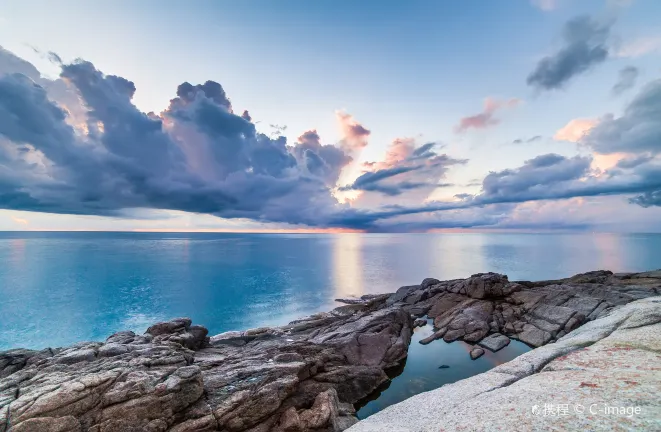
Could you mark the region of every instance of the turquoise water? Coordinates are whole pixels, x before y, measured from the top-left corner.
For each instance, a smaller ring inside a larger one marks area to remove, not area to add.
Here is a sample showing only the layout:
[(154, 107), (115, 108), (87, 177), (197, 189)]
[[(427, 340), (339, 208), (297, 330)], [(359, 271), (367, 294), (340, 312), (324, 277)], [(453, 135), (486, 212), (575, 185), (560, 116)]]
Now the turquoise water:
[(332, 308), (336, 297), (394, 291), (400, 286), (419, 282), (427, 276), (442, 279), (465, 277), (477, 272), (492, 271), (507, 273), (512, 280), (557, 278), (588, 270), (603, 268), (619, 271), (640, 271), (661, 267), (661, 235), (571, 234), (291, 234), (53, 233), (0, 233), (0, 350), (16, 347), (37, 348), (61, 346), (84, 340), (102, 340), (117, 330), (130, 329), (143, 332), (150, 323), (178, 316), (189, 316), (197, 323), (207, 326), (211, 333), (284, 323), (313, 312)]

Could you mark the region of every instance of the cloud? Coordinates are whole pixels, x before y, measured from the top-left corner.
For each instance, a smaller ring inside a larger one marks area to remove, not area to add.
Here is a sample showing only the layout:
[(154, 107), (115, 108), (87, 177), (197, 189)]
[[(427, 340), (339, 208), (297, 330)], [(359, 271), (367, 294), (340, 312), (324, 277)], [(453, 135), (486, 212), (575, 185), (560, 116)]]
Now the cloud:
[(629, 200), (632, 204), (636, 204), (640, 206), (645, 208), (652, 207), (661, 207), (661, 190), (654, 191), (648, 191), (641, 195), (634, 197)]
[(639, 74), (638, 68), (632, 66), (628, 66), (620, 70), (618, 80), (611, 90), (612, 94), (617, 96), (630, 89), (634, 87), (637, 78)]
[(384, 161), (379, 163), (375, 162), (364, 164), (368, 170), (361, 175), (351, 184), (340, 187), (341, 191), (355, 190), (381, 193), (388, 196), (398, 196), (405, 192), (415, 190), (423, 190), (427, 195), (436, 188), (452, 186), (450, 183), (440, 183), (439, 180), (443, 178), (451, 165), (463, 164), (468, 161), (453, 158), (445, 154), (439, 154), (433, 149), (439, 145), (435, 143), (427, 143), (419, 147), (415, 146), (414, 140), (408, 139), (397, 139), (392, 143)]
[(516, 144), (531, 143), (541, 140), (543, 137), (541, 135), (537, 135), (526, 139), (522, 138), (513, 140), (512, 143), (512, 144)]
[(645, 36), (624, 43), (614, 52), (614, 56), (624, 58), (638, 58), (647, 55), (661, 52), (661, 36)]
[[(34, 77), (11, 73), (0, 76), (0, 159), (4, 168), (0, 170), (0, 208), (56, 213), (119, 216), (134, 208), (160, 209), (212, 214), (224, 218), (245, 218), (262, 221), (317, 225), (325, 223), (323, 218), (344, 208), (330, 194), (341, 168), (352, 160), (340, 147), (309, 142), (288, 147), (284, 137), (271, 138), (256, 132), (253, 124), (244, 116), (235, 115), (228, 97), (220, 84), (210, 81), (200, 85), (182, 83), (167, 109), (160, 114), (142, 113), (131, 103), (136, 86), (124, 78), (101, 73), (89, 62), (80, 61), (62, 66), (61, 79), (44, 87), (33, 80), (40, 79), (25, 63), (11, 64)], [(78, 101), (85, 122), (75, 129), (70, 123), (70, 111), (52, 100), (57, 94), (49, 91), (61, 84), (73, 92), (70, 101)]]
[(496, 112), (504, 108), (509, 108), (517, 106), (521, 102), (519, 99), (513, 98), (505, 101), (501, 101), (491, 98), (486, 98), (484, 102), (484, 107), (483, 111), (477, 114), (461, 118), (459, 123), (455, 128), (455, 132), (462, 133), (470, 129), (483, 129), (497, 124), (501, 121), (494, 117)]
[(620, 159), (616, 164), (617, 168), (627, 169), (631, 169), (643, 164), (650, 162), (655, 158), (649, 155), (639, 155), (641, 156)]
[(23, 225), (28, 225), (29, 223), (29, 221), (27, 219), (21, 218), (15, 216), (11, 216), (11, 219), (16, 223)]
[(545, 12), (551, 11), (557, 8), (557, 0), (530, 0), (531, 4), (543, 11), (547, 11)]
[[(421, 229), (425, 227), (480, 226), (500, 223), (513, 206), (520, 203), (605, 195), (638, 195), (631, 200), (634, 204), (653, 206), (656, 191), (661, 190), (661, 170), (654, 141), (659, 109), (657, 83), (645, 86), (620, 118), (605, 117), (581, 140), (600, 152), (617, 142), (630, 157), (599, 175), (590, 168), (592, 159), (581, 155), (571, 158), (550, 154), (530, 159), (516, 168), (489, 173), (482, 181), (480, 194), (459, 194), (451, 201), (430, 201), (430, 194), (436, 189), (452, 185), (445, 179), (450, 168), (468, 163), (441, 152), (443, 145), (431, 142), (420, 145), (408, 137), (393, 141), (382, 160), (363, 164), (364, 173), (344, 187), (361, 193), (354, 206), (340, 203), (335, 197), (343, 170), (356, 164), (355, 154), (365, 147), (371, 132), (346, 113), (337, 116), (343, 139), (337, 144), (324, 143), (316, 130), (307, 130), (291, 145), (283, 136), (267, 136), (258, 132), (248, 113), (235, 114), (230, 99), (221, 84), (211, 81), (201, 84), (181, 83), (168, 107), (160, 113), (141, 113), (131, 101), (136, 91), (134, 83), (122, 77), (102, 74), (92, 63), (81, 61), (61, 65), (61, 78), (53, 81), (44, 79), (27, 64), (0, 51), (0, 97), (0, 208), (50, 213), (120, 217), (135, 217), (136, 211), (173, 211), (216, 216), (228, 220), (248, 220), (252, 223), (367, 230)], [(493, 112), (511, 102), (487, 103), (484, 112)]]
[(604, 154), (620, 152), (638, 154), (644, 152), (649, 152), (655, 154), (661, 153), (661, 107), (661, 79), (657, 79), (645, 85), (625, 109), (623, 114), (619, 117), (610, 114), (601, 118), (597, 124), (584, 135), (580, 142), (589, 146), (597, 152)]
[(430, 202), (422, 206), (392, 206), (378, 210), (350, 209), (334, 217), (329, 223), (361, 229), (376, 230), (402, 217), (423, 214), (433, 214), (498, 205), (588, 197), (643, 194), (631, 200), (633, 204), (651, 203), (657, 191), (661, 189), (661, 162), (655, 159), (627, 170), (612, 170), (603, 175), (599, 175), (591, 170), (592, 156), (577, 156), (569, 158), (555, 154), (546, 154), (528, 160), (521, 167), (490, 173), (484, 178), (481, 193), (477, 195), (459, 194), (460, 201), (442, 201)]
[(567, 22), (564, 27), (563, 32), (564, 46), (553, 55), (542, 58), (537, 65), (534, 71), (527, 76), (527, 84), (539, 90), (552, 90), (561, 88), (574, 77), (586, 72), (596, 65), (605, 61), (609, 55), (609, 49), (606, 44), (612, 23), (602, 24), (587, 16), (579, 16)]
[(579, 142), (583, 137), (587, 133), (596, 125), (598, 121), (594, 119), (572, 119), (563, 127), (556, 132), (553, 137), (554, 140), (560, 141)]
[(368, 139), (371, 133), (371, 131), (367, 129), (353, 118), (353, 116), (342, 111), (336, 111), (336, 118), (342, 137), (343, 137), (340, 143), (340, 147), (349, 154), (357, 152), (368, 145)]

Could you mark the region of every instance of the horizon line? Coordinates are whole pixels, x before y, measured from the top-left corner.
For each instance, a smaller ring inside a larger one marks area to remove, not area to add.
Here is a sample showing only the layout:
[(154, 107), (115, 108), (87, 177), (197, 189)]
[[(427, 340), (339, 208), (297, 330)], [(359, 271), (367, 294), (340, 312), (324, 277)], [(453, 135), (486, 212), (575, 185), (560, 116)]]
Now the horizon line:
[(581, 234), (661, 234), (661, 232), (641, 232), (586, 230), (558, 229), (526, 229), (508, 228), (492, 229), (448, 228), (446, 229), (435, 229), (427, 231), (411, 231), (373, 232), (345, 229), (302, 229), (288, 230), (284, 229), (260, 230), (217, 230), (209, 229), (191, 230), (155, 229), (113, 230), (61, 229), (7, 230), (0, 230), (0, 234), (9, 233), (113, 233), (156, 234), (160, 233), (183, 234), (326, 234), (330, 235), (339, 234), (454, 234), (505, 233), (540, 234), (551, 234), (555, 233), (562, 234), (570, 233)]

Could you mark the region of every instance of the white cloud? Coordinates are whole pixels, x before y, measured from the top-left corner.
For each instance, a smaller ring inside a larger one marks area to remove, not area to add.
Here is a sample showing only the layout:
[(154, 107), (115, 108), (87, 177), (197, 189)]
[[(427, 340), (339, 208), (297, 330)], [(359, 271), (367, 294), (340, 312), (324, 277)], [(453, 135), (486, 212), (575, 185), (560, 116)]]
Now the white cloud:
[(661, 36), (646, 36), (633, 39), (624, 43), (615, 51), (615, 56), (623, 58), (635, 58), (650, 54), (661, 53)]
[(557, 8), (558, 4), (557, 0), (531, 0), (531, 4), (540, 9), (544, 11), (551, 11)]
[(21, 218), (15, 216), (11, 216), (11, 219), (16, 223), (23, 225), (28, 225), (29, 223), (29, 221), (27, 219)]

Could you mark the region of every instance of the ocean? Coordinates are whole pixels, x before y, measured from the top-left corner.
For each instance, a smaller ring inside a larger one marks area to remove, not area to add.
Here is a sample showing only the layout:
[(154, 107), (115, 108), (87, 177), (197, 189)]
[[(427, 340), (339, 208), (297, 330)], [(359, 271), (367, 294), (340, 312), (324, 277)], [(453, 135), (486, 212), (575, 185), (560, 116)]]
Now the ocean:
[(661, 268), (661, 234), (513, 234), (509, 233), (393, 234), (234, 234), (214, 233), (0, 232), (0, 350), (18, 347), (38, 349), (61, 346), (85, 340), (103, 340), (114, 332), (127, 329), (143, 332), (151, 323), (184, 315), (209, 328), (210, 334), (286, 323), (294, 319), (338, 306), (334, 299), (371, 293), (393, 292), (400, 286), (418, 283), (428, 276), (443, 279), (467, 277), (474, 273), (492, 271), (507, 274), (511, 280), (538, 280), (564, 277), (589, 270), (640, 271)]

